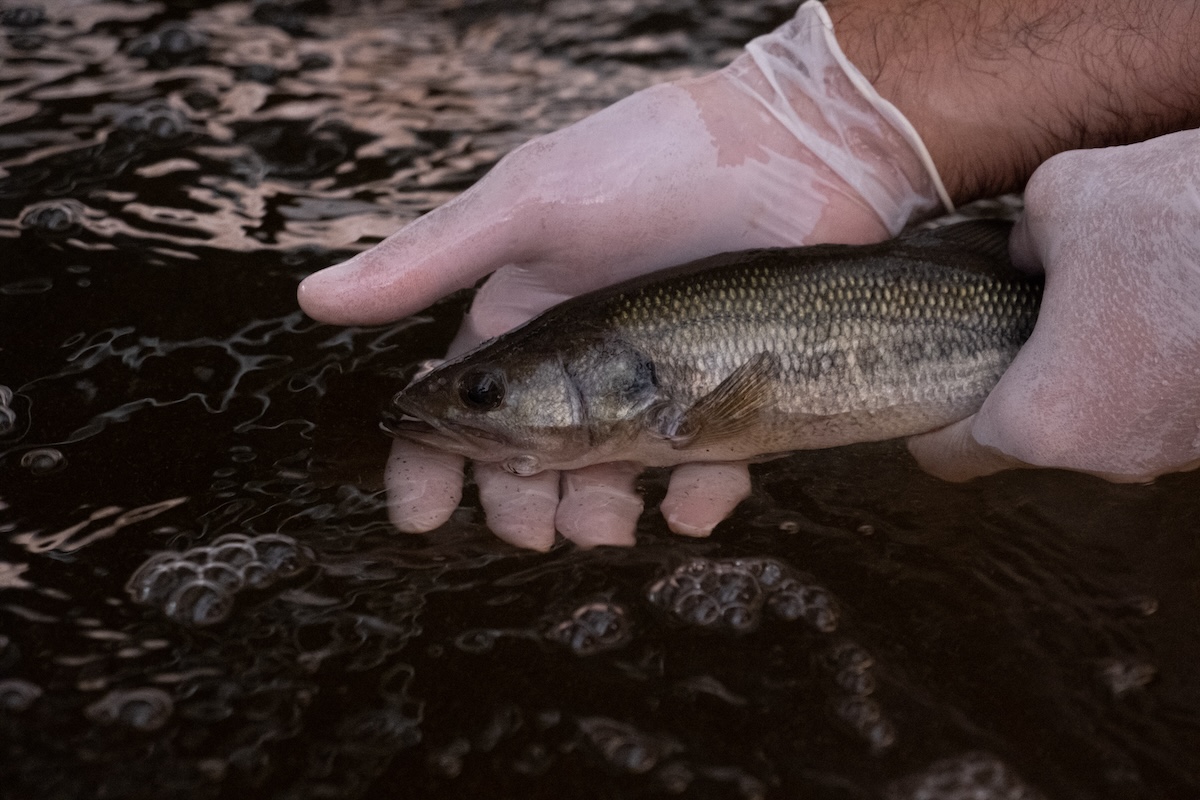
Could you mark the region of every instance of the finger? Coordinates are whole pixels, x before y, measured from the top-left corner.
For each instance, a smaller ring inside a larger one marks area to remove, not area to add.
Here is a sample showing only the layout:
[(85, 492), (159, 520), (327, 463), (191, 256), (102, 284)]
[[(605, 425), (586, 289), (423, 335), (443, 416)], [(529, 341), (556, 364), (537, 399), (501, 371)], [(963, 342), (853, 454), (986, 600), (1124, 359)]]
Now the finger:
[(1008, 469), (1030, 466), (994, 448), (980, 444), (971, 432), (976, 418), (974, 415), (937, 431), (910, 437), (907, 441), (908, 448), (923, 470), (943, 480), (954, 482), (962, 482)]
[(563, 494), (554, 523), (562, 535), (584, 549), (601, 545), (632, 546), (635, 542), (636, 525), (644, 506), (642, 498), (635, 490), (635, 481), (642, 467), (629, 462), (615, 462), (591, 466), (563, 473)]
[(731, 514), (738, 504), (751, 494), (751, 481), (747, 464), (742, 462), (723, 463), (691, 463), (676, 467), (671, 475), (667, 493), (660, 507), (670, 529), (677, 534), (695, 537), (707, 537), (717, 525)]
[(469, 191), (415, 221), (381, 243), (340, 264), (324, 269), (306, 278), (298, 288), (298, 300), (305, 313), (322, 322), (345, 325), (386, 323), (419, 311), (450, 292), (473, 285), (477, 280), (516, 258), (520, 227), (509, 219), (506, 205), (492, 201), (487, 177)]
[(401, 531), (409, 533), (422, 533), (432, 530), (447, 521), (460, 502), (462, 494), (464, 459), (460, 456), (433, 449), (408, 440), (395, 439), (385, 471), (388, 515), (393, 525)]
[(559, 472), (549, 471), (526, 477), (512, 475), (498, 465), (475, 463), (474, 475), (489, 528), (497, 537), (515, 546), (544, 552), (550, 549), (555, 540), (554, 516), (559, 502)]

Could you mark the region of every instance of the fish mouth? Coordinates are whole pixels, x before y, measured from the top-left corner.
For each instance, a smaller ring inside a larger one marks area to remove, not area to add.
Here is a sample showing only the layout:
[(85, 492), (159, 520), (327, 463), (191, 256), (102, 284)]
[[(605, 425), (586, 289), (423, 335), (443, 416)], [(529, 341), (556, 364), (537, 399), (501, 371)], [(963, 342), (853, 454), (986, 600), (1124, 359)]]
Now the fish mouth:
[(396, 396), (383, 412), (380, 424), (381, 429), (392, 436), (410, 440), (436, 448), (478, 458), (480, 448), (489, 445), (509, 445), (508, 441), (497, 433), (473, 426), (441, 419), (426, 412), (401, 396)]

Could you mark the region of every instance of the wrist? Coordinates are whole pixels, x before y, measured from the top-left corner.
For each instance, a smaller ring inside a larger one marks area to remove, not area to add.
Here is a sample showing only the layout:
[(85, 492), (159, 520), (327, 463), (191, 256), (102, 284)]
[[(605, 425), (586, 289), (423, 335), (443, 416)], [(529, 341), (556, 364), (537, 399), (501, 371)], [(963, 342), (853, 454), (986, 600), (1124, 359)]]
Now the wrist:
[(894, 106), (876, 92), (874, 88), (840, 50), (829, 17), (818, 2), (808, 2), (801, 6), (794, 18), (771, 33), (750, 41), (744, 54), (718, 73), (779, 125), (872, 210), (883, 225), (893, 235), (912, 220), (944, 206), (953, 209), (930, 158), (915, 129)]
[(1200, 62), (1192, 43), (1200, 38), (1200, 19), (1191, 3), (1142, 4), (1132, 9), (1128, 0), (1094, 0), (1086, 10), (1054, 0), (1004, 0), (994, 3), (947, 3), (906, 0), (832, 0), (827, 7), (843, 51), (879, 92), (911, 121), (929, 150), (952, 198), (957, 202), (1019, 189), (1042, 161), (1063, 150), (1131, 142), (1200, 123)]

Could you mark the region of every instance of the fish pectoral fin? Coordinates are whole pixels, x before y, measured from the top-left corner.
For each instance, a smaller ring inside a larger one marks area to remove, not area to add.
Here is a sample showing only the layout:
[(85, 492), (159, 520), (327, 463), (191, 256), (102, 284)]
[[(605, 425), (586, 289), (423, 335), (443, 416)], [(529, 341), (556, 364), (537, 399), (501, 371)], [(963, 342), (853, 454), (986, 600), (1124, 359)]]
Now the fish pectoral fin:
[(665, 436), (676, 449), (706, 446), (718, 441), (743, 435), (755, 425), (761, 412), (775, 403), (774, 390), (781, 368), (779, 356), (764, 351), (738, 367), (710, 393), (701, 398), (678, 418), (671, 435)]

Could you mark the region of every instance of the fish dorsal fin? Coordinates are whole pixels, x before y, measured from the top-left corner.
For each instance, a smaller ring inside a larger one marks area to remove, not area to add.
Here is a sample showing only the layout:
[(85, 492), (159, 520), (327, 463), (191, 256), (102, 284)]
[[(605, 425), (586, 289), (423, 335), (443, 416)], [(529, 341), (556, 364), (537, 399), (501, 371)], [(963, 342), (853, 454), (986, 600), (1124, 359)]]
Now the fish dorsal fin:
[(674, 448), (680, 449), (705, 446), (724, 439), (737, 437), (753, 427), (761, 411), (775, 403), (774, 388), (781, 367), (779, 357), (773, 353), (763, 352), (746, 361), (732, 372), (711, 392), (702, 397), (688, 409), (675, 412), (668, 408), (656, 415), (659, 435), (668, 440)]
[(1014, 223), (997, 219), (978, 219), (919, 232), (905, 238), (913, 244), (935, 244), (939, 245), (952, 244), (990, 259), (1007, 262), (1009, 257), (1008, 242)]

